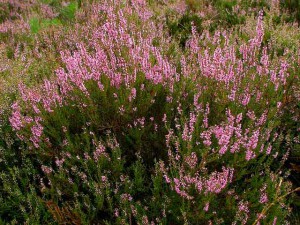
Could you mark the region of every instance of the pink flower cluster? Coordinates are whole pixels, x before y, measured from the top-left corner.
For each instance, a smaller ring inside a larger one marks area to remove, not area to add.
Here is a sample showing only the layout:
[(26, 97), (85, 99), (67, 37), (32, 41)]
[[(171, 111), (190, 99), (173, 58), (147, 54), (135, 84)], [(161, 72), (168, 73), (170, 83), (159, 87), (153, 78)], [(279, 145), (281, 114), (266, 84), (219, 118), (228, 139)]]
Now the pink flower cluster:
[[(182, 164), (180, 162), (179, 157), (169, 152), (170, 161), (168, 166), (166, 167), (164, 162), (160, 161), (160, 170), (162, 173), (165, 180), (178, 195), (189, 200), (190, 200), (196, 197), (193, 193), (193, 195), (189, 194), (193, 189), (197, 190), (198, 195), (203, 194), (207, 195), (209, 193), (219, 194), (228, 185), (232, 182), (234, 173), (234, 168), (227, 168), (223, 167), (221, 172), (215, 171), (208, 175), (204, 172), (202, 167), (197, 167), (197, 157), (195, 153), (193, 153), (185, 158), (185, 162), (190, 166), (187, 168)], [(174, 175), (175, 171), (177, 171), (178, 175)], [(173, 170), (173, 173), (168, 172)]]
[(244, 158), (248, 161), (256, 157), (257, 147), (262, 137), (262, 132), (260, 127), (266, 122), (264, 113), (261, 118), (256, 119), (254, 125), (250, 131), (249, 127), (243, 131), (241, 122), (243, 118), (241, 113), (236, 116), (236, 117), (231, 114), (230, 110), (227, 110), (227, 123), (222, 124), (209, 127), (208, 129), (203, 131), (200, 135), (203, 141), (203, 145), (210, 147), (213, 141), (212, 139), (213, 135), (217, 140), (217, 144), (219, 147), (218, 153), (221, 155), (225, 154), (229, 149), (231, 153), (237, 153), (241, 151), (241, 149), (245, 149), (246, 154)]

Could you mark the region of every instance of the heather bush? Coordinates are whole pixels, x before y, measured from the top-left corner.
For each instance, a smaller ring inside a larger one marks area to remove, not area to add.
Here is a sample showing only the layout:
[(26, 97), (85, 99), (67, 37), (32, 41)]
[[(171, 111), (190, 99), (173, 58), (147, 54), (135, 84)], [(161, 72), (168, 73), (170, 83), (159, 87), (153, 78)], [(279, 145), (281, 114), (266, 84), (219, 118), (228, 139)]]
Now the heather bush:
[(42, 198), (41, 199), (40, 190), (36, 187), (39, 185), (38, 181), (40, 177), (40, 170), (37, 166), (36, 157), (26, 151), (26, 146), (21, 142), (18, 139), (12, 131), (8, 119), (8, 110), (1, 110), (0, 131), (0, 199), (1, 203), (0, 208), (0, 224), (17, 224), (21, 222), (32, 224), (38, 224), (45, 223), (50, 224), (55, 222), (52, 217)]
[[(22, 78), (18, 86), (19, 93), (11, 92), (8, 103), (12, 102), (11, 110), (5, 109), (1, 115), (3, 119), (0, 142), (1, 154), (0, 199), (5, 203), (0, 209), (2, 223), (25, 222), (31, 224), (49, 223), (58, 224), (285, 224), (291, 210), (289, 196), (296, 191), (288, 180), (289, 173), (285, 168), (289, 154), (299, 146), (298, 124), (299, 120), (299, 59), (293, 50), (274, 55), (281, 43), (267, 37), (270, 28), (268, 15), (257, 11), (256, 22), (239, 31), (219, 28), (214, 33), (204, 28), (205, 18), (198, 15), (192, 1), (187, 1), (185, 6), (175, 4), (178, 15), (171, 14), (171, 20), (159, 20), (165, 17), (149, 1), (118, 1), (104, 0), (99, 3), (85, 4), (75, 1), (61, 8), (60, 1), (43, 1), (59, 12), (58, 19), (64, 21), (57, 26), (46, 25), (42, 28), (43, 20), (36, 18), (36, 29), (31, 26), (31, 37), (38, 42), (22, 48), (22, 55), (34, 60), (23, 74), (36, 74), (37, 81), (32, 82)], [(216, 1), (214, 7), (224, 7), (233, 14), (235, 3)], [(16, 65), (22, 61), (18, 54), (13, 54)], [(35, 57), (30, 57), (31, 52), (37, 53)], [(226, 19), (232, 26), (231, 17)]]
[(167, 19), (167, 23), (166, 21), (169, 30), (170, 36), (174, 36), (174, 37), (179, 39), (179, 42), (181, 47), (185, 47), (186, 43), (187, 39), (188, 40), (192, 33), (192, 24), (195, 28), (196, 27), (198, 33), (202, 32), (201, 31), (201, 18), (196, 15), (191, 15), (187, 13), (183, 15), (182, 16), (178, 21), (169, 21), (168, 16)]
[(289, 16), (285, 19), (290, 22), (295, 20), (299, 22), (300, 20), (300, 2), (296, 0), (290, 0), (288, 1), (280, 1), (280, 5), (283, 10), (285, 10), (284, 9), (289, 11)]

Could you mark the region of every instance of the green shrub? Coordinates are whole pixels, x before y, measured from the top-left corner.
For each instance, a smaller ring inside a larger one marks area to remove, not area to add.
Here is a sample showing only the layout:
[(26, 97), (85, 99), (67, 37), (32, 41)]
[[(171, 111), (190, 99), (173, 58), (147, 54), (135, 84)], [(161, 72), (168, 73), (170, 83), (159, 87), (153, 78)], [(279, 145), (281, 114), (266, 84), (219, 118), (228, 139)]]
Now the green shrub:
[(200, 33), (202, 32), (202, 20), (198, 15), (187, 12), (186, 14), (182, 15), (179, 19), (174, 21), (170, 21), (167, 16), (167, 25), (169, 32), (171, 36), (178, 40), (181, 47), (184, 48), (187, 41), (191, 36), (192, 34), (192, 23), (194, 27), (195, 26), (197, 32)]

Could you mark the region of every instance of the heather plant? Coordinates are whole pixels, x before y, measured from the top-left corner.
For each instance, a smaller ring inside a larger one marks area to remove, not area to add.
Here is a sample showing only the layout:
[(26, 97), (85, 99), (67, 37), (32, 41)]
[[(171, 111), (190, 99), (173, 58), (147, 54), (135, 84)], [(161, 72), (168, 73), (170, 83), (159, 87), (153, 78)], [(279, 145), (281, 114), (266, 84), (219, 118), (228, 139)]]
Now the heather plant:
[[(299, 42), (298, 43), (299, 35), (299, 29), (298, 24), (294, 23), (292, 24), (290, 23), (288, 24), (284, 22), (284, 13), (280, 13), (279, 4), (273, 4), (271, 5), (270, 9), (264, 9), (264, 21), (265, 25), (264, 27), (265, 31), (264, 42), (263, 40), (264, 45), (268, 45), (269, 43), (273, 46), (272, 51), (276, 54), (281, 54), (279, 55), (288, 54), (298, 54)], [(245, 24), (241, 27), (241, 31), (243, 34), (244, 38), (248, 39), (256, 33), (254, 25), (257, 21), (253, 15), (247, 17)]]
[[(20, 16), (26, 25), (26, 29), (21, 29), (19, 33), (17, 28), (16, 30), (17, 23), (13, 20), (12, 21), (8, 20), (11, 25), (10, 30), (3, 30), (0, 32), (1, 40), (1, 56), (0, 60), (1, 64), (0, 68), (1, 96), (1, 107), (7, 109), (7, 105), (10, 105), (16, 94), (17, 84), (21, 82), (27, 85), (32, 86), (43, 81), (43, 79), (51, 77), (55, 70), (61, 62), (59, 51), (60, 51), (66, 48), (70, 49), (73, 44), (74, 46), (77, 40), (74, 36), (68, 34), (70, 29), (72, 29), (72, 23), (68, 23), (64, 28), (61, 21), (58, 17), (59, 14), (55, 12), (47, 12), (55, 9), (61, 5), (61, 1), (57, 1), (57, 4), (52, 5), (52, 2), (32, 2), (28, 3), (27, 7), (22, 10)], [(3, 22), (0, 26), (5, 24), (7, 22)], [(5, 1), (4, 2), (5, 4), (9, 4)]]
[(299, 22), (300, 20), (300, 5), (299, 1), (295, 0), (291, 0), (289, 1), (280, 1), (280, 5), (283, 11), (284, 10), (288, 10), (289, 12), (289, 14), (287, 18), (285, 19), (290, 22), (296, 21), (295, 20)]
[(40, 191), (36, 188), (40, 175), (40, 170), (36, 165), (36, 158), (33, 154), (29, 154), (26, 150), (26, 145), (18, 140), (11, 128), (9, 124), (8, 117), (8, 112), (3, 106), (0, 115), (0, 138), (0, 199), (1, 203), (0, 208), (0, 224), (17, 224), (21, 222), (32, 224), (48, 223), (47, 224), (55, 223), (43, 200), (40, 195)]
[(167, 23), (166, 21), (169, 30), (170, 36), (174, 36), (174, 37), (179, 39), (179, 42), (181, 47), (185, 47), (186, 43), (187, 39), (188, 40), (192, 33), (192, 25), (196, 28), (198, 33), (201, 33), (201, 22), (202, 24), (201, 18), (196, 15), (191, 15), (187, 12), (186, 14), (182, 15), (182, 17), (177, 21), (170, 21), (167, 16)]
[[(39, 86), (32, 88), (20, 84), (21, 99), (12, 105), (13, 112), (10, 121), (19, 138), (27, 144), (30, 152), (35, 152), (43, 175), (40, 188), (46, 199), (51, 199), (50, 211), (57, 222), (67, 222), (96, 223), (101, 221), (109, 223), (153, 223), (174, 224), (191, 223), (195, 224), (226, 223), (258, 224), (282, 223), (289, 210), (285, 197), (290, 193), (289, 184), (285, 181), (281, 167), (287, 154), (272, 144), (277, 138), (276, 130), (283, 101), (289, 93), (287, 87), (294, 75), (292, 58), (271, 56), (268, 49), (262, 46), (264, 33), (262, 15), (258, 19), (255, 36), (249, 41), (237, 45), (226, 32), (217, 32), (211, 36), (207, 31), (200, 35), (192, 26), (192, 36), (187, 43), (185, 52), (175, 58), (168, 54), (168, 38), (163, 32), (154, 34), (149, 30), (158, 29), (149, 19), (151, 15), (149, 11), (140, 10), (145, 3), (138, 2), (113, 4), (108, 0), (102, 5), (94, 5), (96, 21), (104, 21), (85, 28), (86, 41), (77, 43), (74, 50), (60, 52), (65, 67), (57, 70), (55, 78), (47, 79)], [(273, 158), (284, 157), (280, 165), (272, 164)], [(63, 217), (55, 209), (67, 215)]]
[[(186, 19), (186, 13), (190, 17), (198, 18), (202, 23), (195, 24), (196, 28), (199, 29), (205, 27), (213, 33), (221, 27), (226, 29), (231, 28), (235, 26), (240, 24), (244, 24), (246, 20), (246, 16), (255, 13), (264, 8), (268, 8), (272, 5), (271, 1), (245, 1), (241, 0), (237, 1), (215, 0), (216, 1), (198, 0), (187, 0), (185, 1), (178, 1), (168, 12), (176, 18), (173, 23), (177, 23), (179, 26), (178, 30), (183, 29), (188, 26), (182, 25), (182, 20)], [(177, 15), (179, 13), (182, 17), (182, 18)], [(173, 30), (174, 30), (174, 25), (172, 26)]]
[[(274, 53), (281, 44), (266, 37), (268, 31), (273, 29), (268, 24), (272, 19), (260, 12), (255, 23), (248, 24), (239, 37), (236, 31), (217, 29), (212, 33), (200, 26), (206, 21), (195, 12), (200, 8), (192, 8), (193, 1), (174, 6), (178, 14), (171, 22), (159, 19), (166, 16), (160, 14), (154, 6), (144, 1), (116, 1), (106, 0), (88, 5), (81, 2), (63, 5), (58, 1), (42, 1), (59, 13), (51, 19), (67, 20), (58, 26), (46, 25), (37, 29), (23, 48), (11, 49), (10, 58), (4, 57), (10, 68), (3, 68), (4, 74), (14, 74), (22, 68), (26, 69), (18, 85), (18, 94), (11, 90), (12, 84), (5, 86), (9, 99), (5, 105), (13, 102), (9, 111), (6, 106), (1, 115), (1, 161), (0, 194), (1, 202), (6, 202), (0, 207), (1, 223), (25, 222), (31, 224), (49, 223), (58, 224), (285, 224), (291, 210), (289, 196), (297, 190), (287, 180), (289, 174), (284, 167), (288, 163), (287, 158), (299, 144), (298, 126), (299, 98), (299, 60), (292, 50), (279, 55)], [(220, 7), (235, 9), (228, 3), (220, 3)], [(37, 19), (37, 23), (40, 27), (44, 20), (39, 17), (29, 17)], [(23, 40), (19, 35), (11, 35), (18, 40)], [(194, 15), (188, 14), (186, 10), (193, 10)], [(34, 83), (30, 77), (36, 77)]]

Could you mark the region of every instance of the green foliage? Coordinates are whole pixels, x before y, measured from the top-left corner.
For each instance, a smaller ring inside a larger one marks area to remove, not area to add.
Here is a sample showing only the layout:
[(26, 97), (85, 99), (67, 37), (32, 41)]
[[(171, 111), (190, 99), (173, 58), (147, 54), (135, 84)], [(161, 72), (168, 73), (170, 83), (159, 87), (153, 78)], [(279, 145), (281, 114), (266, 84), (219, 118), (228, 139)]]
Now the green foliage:
[(46, 28), (50, 26), (56, 26), (61, 24), (61, 22), (58, 18), (50, 19), (45, 19), (31, 18), (29, 22), (31, 32), (34, 34), (36, 34), (42, 29)]
[(191, 36), (192, 34), (192, 23), (194, 27), (195, 26), (197, 32), (200, 33), (202, 32), (202, 20), (198, 15), (187, 12), (187, 13), (183, 15), (177, 20), (173, 21), (167, 18), (167, 25), (170, 35), (179, 41), (181, 47), (184, 48), (187, 41)]
[(75, 2), (70, 2), (67, 6), (63, 6), (60, 11), (60, 16), (59, 16), (64, 22), (64, 20), (68, 20), (71, 21), (75, 19), (75, 14), (78, 9), (78, 5), (77, 1), (73, 1)]
[(300, 22), (300, 1), (298, 0), (290, 0), (286, 1), (280, 1), (280, 5), (283, 10), (288, 10), (290, 14), (289, 15), (286, 19), (286, 22), (291, 22), (295, 21)]
[(0, 10), (1, 8), (0, 13), (0, 23), (2, 23), (9, 18), (9, 14), (8, 5), (3, 4), (5, 3), (0, 3)]
[(29, 20), (29, 23), (31, 32), (35, 34), (39, 32), (37, 31), (39, 31), (41, 27), (40, 22), (38, 18), (33, 18)]
[(47, 27), (53, 25), (60, 25), (61, 23), (61, 21), (57, 18), (53, 18), (55, 19), (45, 19), (41, 21), (41, 26), (43, 27)]
[(23, 221), (32, 224), (42, 224), (40, 223), (54, 224), (54, 221), (39, 193), (38, 187), (40, 175), (40, 171), (37, 168), (38, 163), (35, 156), (31, 154), (26, 150), (26, 146), (23, 145), (13, 133), (7, 121), (2, 121), (0, 129), (0, 185), (0, 224), (14, 224), (17, 222)]
[(231, 27), (236, 25), (241, 24), (245, 22), (245, 16), (241, 15), (239, 15), (241, 14), (233, 9), (239, 5), (237, 1), (230, 1), (218, 0), (213, 3), (216, 8), (218, 12), (218, 14), (216, 18), (214, 19), (216, 24), (214, 25), (212, 25), (211, 31), (213, 31), (216, 27), (217, 24), (217, 26), (222, 26)]

